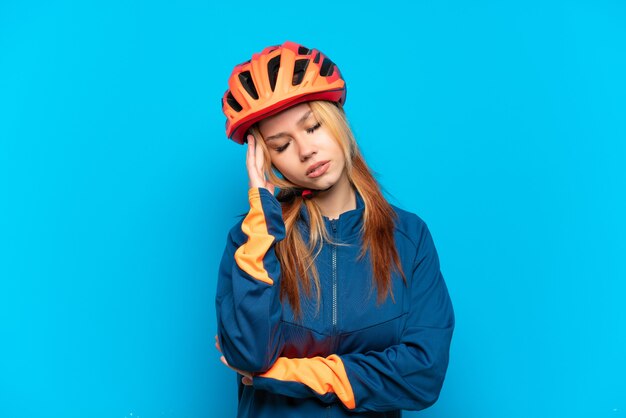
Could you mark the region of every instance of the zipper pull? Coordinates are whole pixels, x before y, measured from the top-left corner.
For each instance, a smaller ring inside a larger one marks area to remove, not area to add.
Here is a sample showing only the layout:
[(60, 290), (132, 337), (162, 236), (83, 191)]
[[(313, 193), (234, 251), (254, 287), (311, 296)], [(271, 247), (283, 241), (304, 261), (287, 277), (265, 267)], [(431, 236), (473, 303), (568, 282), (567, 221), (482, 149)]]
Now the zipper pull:
[(330, 221), (333, 232), (333, 233), (336, 232), (336, 221), (338, 220), (332, 220)]

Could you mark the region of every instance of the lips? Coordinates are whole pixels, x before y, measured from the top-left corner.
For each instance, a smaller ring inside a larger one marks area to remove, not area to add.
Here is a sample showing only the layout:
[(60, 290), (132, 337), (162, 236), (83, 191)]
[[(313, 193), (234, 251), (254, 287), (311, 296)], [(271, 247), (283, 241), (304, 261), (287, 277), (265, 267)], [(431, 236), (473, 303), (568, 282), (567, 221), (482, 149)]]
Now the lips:
[(326, 171), (328, 162), (330, 161), (324, 161), (313, 164), (307, 169), (306, 174), (309, 177), (316, 177), (322, 174)]

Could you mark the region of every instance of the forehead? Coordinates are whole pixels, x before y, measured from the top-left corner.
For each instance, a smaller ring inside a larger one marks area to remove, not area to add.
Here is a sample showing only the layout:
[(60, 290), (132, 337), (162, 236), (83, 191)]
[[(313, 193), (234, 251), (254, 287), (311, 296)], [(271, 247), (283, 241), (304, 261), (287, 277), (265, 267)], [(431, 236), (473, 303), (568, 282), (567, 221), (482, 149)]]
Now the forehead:
[(296, 105), (264, 119), (259, 122), (259, 128), (263, 134), (270, 134), (274, 131), (278, 132), (278, 131), (296, 126), (303, 116), (307, 114), (311, 109), (308, 103), (302, 103), (297, 105)]

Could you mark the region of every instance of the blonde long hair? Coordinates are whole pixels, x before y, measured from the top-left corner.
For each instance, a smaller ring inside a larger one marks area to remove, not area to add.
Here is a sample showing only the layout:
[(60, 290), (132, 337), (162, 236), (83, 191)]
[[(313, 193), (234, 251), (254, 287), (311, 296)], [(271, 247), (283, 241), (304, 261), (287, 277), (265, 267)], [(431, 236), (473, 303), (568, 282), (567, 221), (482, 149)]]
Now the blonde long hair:
[[(393, 298), (391, 287), (392, 272), (397, 270), (405, 281), (394, 239), (394, 224), (397, 215), (383, 196), (380, 187), (365, 162), (359, 150), (343, 109), (328, 101), (311, 101), (309, 105), (318, 122), (326, 126), (332, 136), (342, 148), (345, 158), (348, 179), (364, 200), (364, 218), (361, 230), (362, 244), (358, 259), (362, 259), (369, 250), (373, 274), (372, 282), (377, 289), (377, 299), (380, 304), (389, 295)], [(323, 216), (314, 198), (307, 199), (297, 196), (281, 205), (286, 229), (286, 236), (275, 248), (281, 267), (281, 280), (280, 297), (289, 301), (296, 318), (301, 317), (300, 293), (301, 288), (309, 298), (314, 287), (319, 307), (321, 292), (318, 272), (314, 262), (321, 249), (323, 242), (332, 243), (324, 225)], [(271, 157), (257, 125), (251, 127), (251, 132), (263, 149), (267, 178), (275, 185), (281, 189), (279, 196), (289, 194), (291, 190), (301, 188), (285, 179), (278, 177), (271, 167)], [(300, 208), (302, 204), (306, 205), (309, 215), (310, 237), (307, 246), (296, 223), (300, 218)]]

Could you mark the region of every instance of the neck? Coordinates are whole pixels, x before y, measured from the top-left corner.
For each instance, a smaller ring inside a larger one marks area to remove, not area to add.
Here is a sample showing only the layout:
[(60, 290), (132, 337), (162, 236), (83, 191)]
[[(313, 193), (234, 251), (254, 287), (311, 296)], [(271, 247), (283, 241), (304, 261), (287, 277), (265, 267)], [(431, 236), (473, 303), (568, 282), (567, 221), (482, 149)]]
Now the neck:
[(347, 176), (344, 172), (339, 181), (328, 191), (320, 192), (315, 196), (315, 200), (323, 215), (331, 219), (336, 219), (343, 213), (350, 210), (356, 209), (356, 198), (355, 193), (349, 181)]

